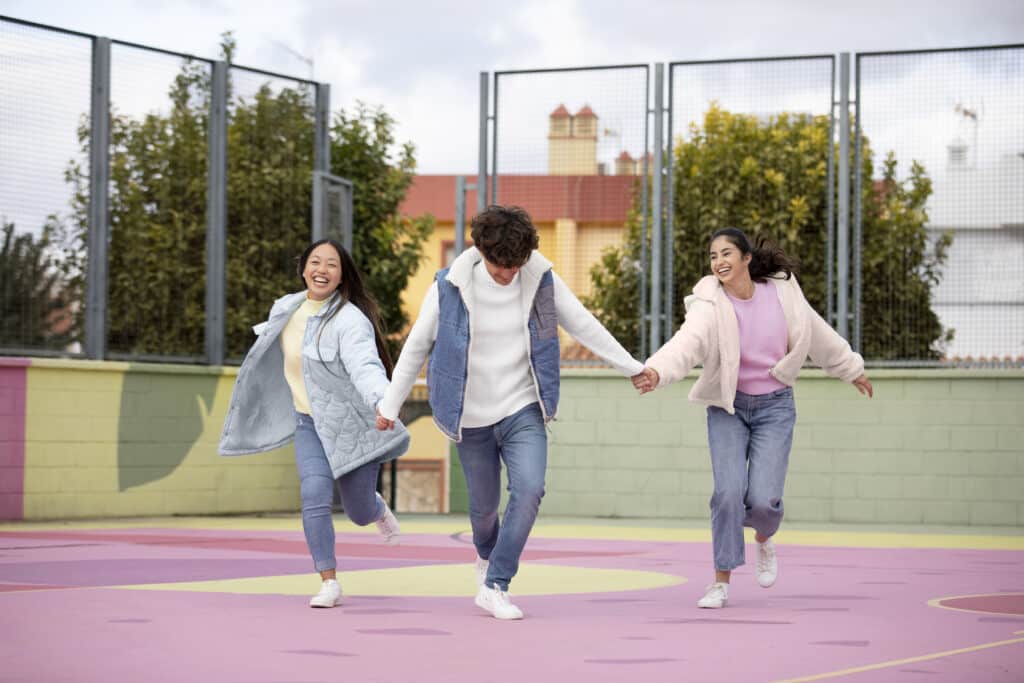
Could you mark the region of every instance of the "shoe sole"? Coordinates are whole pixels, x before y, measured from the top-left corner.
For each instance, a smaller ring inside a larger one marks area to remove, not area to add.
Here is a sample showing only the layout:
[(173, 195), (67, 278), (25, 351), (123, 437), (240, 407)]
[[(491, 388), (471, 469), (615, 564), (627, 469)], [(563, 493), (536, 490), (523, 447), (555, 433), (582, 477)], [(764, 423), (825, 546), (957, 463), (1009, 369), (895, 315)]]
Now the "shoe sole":
[(697, 607), (703, 609), (718, 609), (726, 607), (728, 603), (728, 599), (722, 601), (722, 603), (718, 605), (703, 605), (698, 602)]
[(310, 603), (310, 608), (315, 608), (322, 609), (335, 607), (340, 606), (342, 602), (341, 598), (337, 598), (332, 605), (325, 605)]
[(496, 614), (488, 607), (475, 598), (473, 603), (478, 607), (486, 612), (493, 617), (499, 620), (519, 620), (523, 619), (523, 615), (521, 614), (517, 616), (500, 616)]

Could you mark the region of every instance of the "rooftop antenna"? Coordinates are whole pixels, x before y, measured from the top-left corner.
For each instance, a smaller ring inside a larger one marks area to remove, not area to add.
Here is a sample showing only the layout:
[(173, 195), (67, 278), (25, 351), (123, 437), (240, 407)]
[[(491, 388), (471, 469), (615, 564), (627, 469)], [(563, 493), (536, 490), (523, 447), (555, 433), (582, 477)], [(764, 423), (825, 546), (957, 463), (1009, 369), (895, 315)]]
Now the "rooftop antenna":
[[(983, 103), (980, 107), (966, 105), (962, 101), (958, 101), (954, 107), (954, 112), (959, 118), (959, 127), (970, 126), (970, 134), (971, 140), (970, 151), (971, 163), (968, 165), (973, 168), (977, 168), (978, 160), (978, 130), (980, 122), (984, 113), (984, 108)], [(967, 161), (966, 157), (962, 161)]]

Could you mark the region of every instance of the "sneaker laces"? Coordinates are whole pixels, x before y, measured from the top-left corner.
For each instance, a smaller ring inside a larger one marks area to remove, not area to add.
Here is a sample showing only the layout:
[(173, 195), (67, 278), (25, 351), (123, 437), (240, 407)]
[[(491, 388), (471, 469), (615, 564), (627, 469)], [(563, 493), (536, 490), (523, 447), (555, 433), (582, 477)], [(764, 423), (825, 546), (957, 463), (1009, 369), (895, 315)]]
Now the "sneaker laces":
[(719, 582), (715, 582), (706, 586), (705, 591), (705, 598), (714, 597), (725, 597), (725, 589), (723, 584)]
[(495, 586), (492, 590), (494, 594), (494, 599), (499, 603), (507, 606), (511, 605), (511, 602), (507, 592)]
[(773, 545), (766, 543), (759, 543), (757, 565), (758, 572), (767, 572), (771, 570), (773, 561), (775, 560), (776, 553)]

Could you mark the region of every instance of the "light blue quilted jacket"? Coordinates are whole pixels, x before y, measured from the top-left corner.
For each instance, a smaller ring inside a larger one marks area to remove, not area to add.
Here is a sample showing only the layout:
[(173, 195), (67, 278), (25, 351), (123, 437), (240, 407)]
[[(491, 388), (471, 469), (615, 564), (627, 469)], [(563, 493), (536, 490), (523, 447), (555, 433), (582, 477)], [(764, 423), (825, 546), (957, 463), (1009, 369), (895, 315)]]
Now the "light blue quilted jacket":
[[(396, 422), (394, 431), (378, 431), (375, 426), (376, 408), (388, 385), (384, 368), (377, 354), (372, 324), (355, 305), (348, 303), (319, 331), (321, 321), (338, 303), (330, 302), (307, 321), (302, 350), (302, 368), (313, 420), (335, 479), (367, 463), (389, 461), (405, 453), (409, 445), (409, 435), (403, 424)], [(305, 291), (284, 296), (274, 303), (267, 321), (254, 327), (258, 337), (239, 370), (225, 420), (218, 451), (222, 455), (237, 455), (263, 452), (279, 448), (292, 440), (296, 429), (296, 419), (291, 393), (284, 376), (284, 360), (279, 337), (288, 321), (306, 297)]]

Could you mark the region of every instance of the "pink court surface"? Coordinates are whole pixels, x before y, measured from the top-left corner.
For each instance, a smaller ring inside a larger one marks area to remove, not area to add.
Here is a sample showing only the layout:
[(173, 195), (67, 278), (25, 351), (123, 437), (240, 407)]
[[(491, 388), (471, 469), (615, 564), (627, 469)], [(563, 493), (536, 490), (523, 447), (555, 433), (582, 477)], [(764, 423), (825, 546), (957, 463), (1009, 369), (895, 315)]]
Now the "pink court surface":
[(98, 522), (0, 525), (0, 681), (233, 681), (291, 683), (322, 681), (637, 681), (1024, 681), (1024, 537), (1011, 534), (898, 533), (884, 529), (784, 528), (779, 535), (780, 579), (771, 590), (758, 587), (749, 564), (734, 574), (728, 608), (702, 611), (694, 606), (709, 578), (709, 532), (677, 523), (542, 519), (527, 547), (511, 592), (528, 617), (521, 622), (499, 622), (474, 606), (474, 554), (465, 517), (404, 517), (402, 546), (385, 546), (374, 531), (337, 519), (340, 579), (346, 596), (340, 609), (313, 610), (306, 603), (317, 587), (297, 516), (262, 518), (186, 518)]

